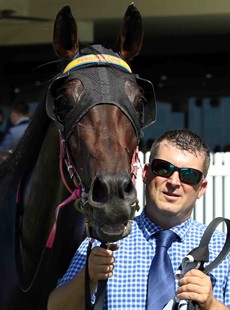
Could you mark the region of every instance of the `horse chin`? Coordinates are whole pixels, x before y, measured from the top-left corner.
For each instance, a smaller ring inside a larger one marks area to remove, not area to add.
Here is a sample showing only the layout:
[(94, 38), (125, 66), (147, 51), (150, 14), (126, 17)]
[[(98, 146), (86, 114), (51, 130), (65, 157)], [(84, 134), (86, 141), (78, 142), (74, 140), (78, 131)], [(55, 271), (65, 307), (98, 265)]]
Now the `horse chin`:
[(94, 225), (92, 229), (92, 233), (93, 237), (102, 242), (106, 242), (104, 243), (111, 242), (117, 242), (117, 241), (126, 237), (130, 234), (131, 230), (131, 221), (129, 221), (125, 224), (100, 224)]

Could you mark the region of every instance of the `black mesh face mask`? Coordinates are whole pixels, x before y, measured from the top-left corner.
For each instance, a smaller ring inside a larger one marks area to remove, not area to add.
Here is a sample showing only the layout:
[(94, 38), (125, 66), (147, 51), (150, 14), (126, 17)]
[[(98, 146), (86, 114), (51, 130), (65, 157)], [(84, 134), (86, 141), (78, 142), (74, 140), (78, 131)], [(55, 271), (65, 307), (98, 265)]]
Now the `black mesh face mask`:
[[(156, 117), (156, 111), (154, 90), (151, 82), (140, 78), (140, 77), (133, 74), (126, 69), (125, 65), (129, 68), (127, 64), (116, 54), (109, 50), (110, 54), (108, 54), (108, 50), (106, 50), (107, 54), (103, 54), (106, 60), (105, 62), (99, 62), (85, 63), (85, 59), (89, 60), (91, 55), (80, 57), (73, 60), (70, 64), (70, 69), (55, 79), (51, 85), (50, 85), (46, 103), (48, 116), (55, 121), (60, 129), (64, 132), (64, 136), (68, 138), (81, 118), (93, 107), (100, 104), (111, 104), (117, 106), (128, 118), (131, 122), (138, 138), (140, 135), (141, 129), (149, 125), (155, 121)], [(60, 122), (55, 113), (54, 100), (54, 94), (56, 89), (63, 84), (75, 79), (80, 80), (84, 89), (79, 101), (75, 107), (66, 115), (63, 122)], [(138, 84), (144, 91), (144, 95), (146, 99), (142, 112), (137, 112), (133, 104), (129, 99), (125, 91), (125, 85), (128, 80)], [(74, 66), (74, 61), (80, 61), (84, 58), (83, 65)], [(121, 61), (121, 66), (117, 65), (116, 60)], [(97, 55), (92, 55), (94, 60), (97, 59)], [(115, 63), (109, 62), (115, 59)], [(71, 67), (72, 62), (73, 62), (73, 67)]]

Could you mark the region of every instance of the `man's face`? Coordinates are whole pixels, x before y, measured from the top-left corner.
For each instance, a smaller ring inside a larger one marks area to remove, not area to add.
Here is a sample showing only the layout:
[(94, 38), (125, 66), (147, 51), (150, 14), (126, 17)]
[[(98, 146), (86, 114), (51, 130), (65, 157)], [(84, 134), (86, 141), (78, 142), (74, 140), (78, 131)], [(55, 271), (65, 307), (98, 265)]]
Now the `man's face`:
[(10, 120), (12, 125), (15, 125), (19, 118), (18, 112), (17, 114), (15, 111), (11, 111), (10, 116)]
[[(198, 185), (191, 185), (181, 182), (178, 171), (175, 171), (169, 178), (158, 176), (151, 171), (151, 163), (144, 168), (143, 177), (146, 187), (146, 208), (147, 214), (151, 220), (163, 227), (167, 226), (167, 222), (173, 224), (169, 226), (171, 227), (183, 222), (190, 217), (196, 200), (202, 196), (206, 188), (207, 181), (202, 179)], [(169, 162), (178, 167), (193, 168), (203, 172), (203, 166), (204, 158), (199, 155), (196, 156), (186, 151), (182, 151), (166, 141), (162, 141), (155, 158), (161, 159)]]

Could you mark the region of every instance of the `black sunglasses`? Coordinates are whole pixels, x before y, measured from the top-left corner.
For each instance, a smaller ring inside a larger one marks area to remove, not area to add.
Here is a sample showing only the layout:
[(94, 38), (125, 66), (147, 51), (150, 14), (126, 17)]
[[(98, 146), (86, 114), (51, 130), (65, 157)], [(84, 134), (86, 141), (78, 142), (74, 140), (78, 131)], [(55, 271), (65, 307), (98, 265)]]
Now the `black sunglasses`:
[(181, 182), (191, 185), (195, 185), (199, 183), (201, 181), (203, 174), (201, 171), (191, 168), (180, 168), (167, 161), (159, 159), (155, 159), (152, 161), (151, 168), (152, 172), (159, 176), (166, 178), (168, 178), (176, 171), (180, 172), (179, 173), (179, 177)]

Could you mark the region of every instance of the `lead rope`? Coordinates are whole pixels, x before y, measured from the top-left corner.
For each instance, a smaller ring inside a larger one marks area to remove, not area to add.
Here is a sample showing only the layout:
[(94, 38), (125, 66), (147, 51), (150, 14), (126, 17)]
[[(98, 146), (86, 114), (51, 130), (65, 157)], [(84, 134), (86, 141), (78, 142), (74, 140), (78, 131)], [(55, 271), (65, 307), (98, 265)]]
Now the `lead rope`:
[[(199, 246), (195, 248), (186, 255), (183, 259), (176, 273), (176, 279), (179, 281), (184, 275), (188, 271), (192, 269), (197, 269), (201, 270), (205, 274), (207, 274), (220, 264), (224, 259), (230, 251), (230, 220), (226, 218), (222, 217), (217, 217), (212, 220), (206, 228), (200, 242)], [(226, 239), (221, 251), (215, 258), (213, 261), (204, 267), (204, 264), (209, 262), (209, 243), (211, 239), (213, 234), (217, 227), (221, 222), (225, 222), (227, 229)], [(173, 309), (200, 309), (197, 303), (193, 304), (193, 308), (189, 306), (194, 301), (179, 300), (175, 297), (174, 305)]]
[[(107, 283), (108, 279), (104, 280), (99, 280), (97, 290), (95, 303), (93, 306), (91, 302), (90, 281), (88, 263), (89, 256), (91, 252), (92, 246), (95, 239), (91, 238), (88, 245), (87, 250), (86, 264), (85, 273), (85, 310), (102, 310), (104, 306), (105, 296)], [(141, 166), (138, 154), (139, 154), (139, 150), (137, 146), (133, 154), (131, 164), (131, 171), (132, 181), (134, 185), (136, 180), (138, 168)], [(105, 248), (109, 248), (109, 243), (101, 243), (100, 247)]]
[[(91, 252), (92, 246), (92, 245), (95, 240), (94, 238), (91, 238), (88, 245), (87, 250), (87, 255), (85, 273), (85, 310), (102, 310), (103, 308), (105, 297), (107, 283), (108, 279), (104, 280), (99, 280), (97, 290), (95, 303), (96, 304), (92, 305), (91, 300), (90, 281), (88, 263), (89, 256)], [(109, 248), (109, 243), (101, 243), (100, 247), (105, 248)]]
[(91, 252), (93, 241), (94, 243), (94, 239), (92, 237), (88, 245), (87, 250), (86, 264), (85, 271), (85, 310), (91, 310), (93, 307), (91, 301), (90, 281), (89, 273), (88, 262), (89, 256)]

